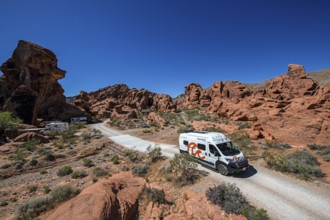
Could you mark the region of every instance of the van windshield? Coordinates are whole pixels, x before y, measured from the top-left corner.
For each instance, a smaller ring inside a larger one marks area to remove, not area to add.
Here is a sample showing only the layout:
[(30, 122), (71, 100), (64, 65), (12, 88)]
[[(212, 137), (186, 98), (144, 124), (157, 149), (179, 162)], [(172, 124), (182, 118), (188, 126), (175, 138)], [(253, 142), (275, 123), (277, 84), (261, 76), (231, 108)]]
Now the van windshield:
[(216, 144), (216, 145), (222, 153), (223, 155), (228, 156), (233, 156), (239, 154), (240, 152), (236, 146), (231, 142), (225, 142), (227, 143)]

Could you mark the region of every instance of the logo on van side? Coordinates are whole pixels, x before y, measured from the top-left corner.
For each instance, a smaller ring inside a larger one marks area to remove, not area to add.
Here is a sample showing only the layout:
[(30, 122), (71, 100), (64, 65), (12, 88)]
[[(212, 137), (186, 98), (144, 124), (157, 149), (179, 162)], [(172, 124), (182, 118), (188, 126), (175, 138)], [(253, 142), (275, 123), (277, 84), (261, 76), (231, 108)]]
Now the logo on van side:
[(199, 151), (199, 149), (195, 151), (195, 148), (197, 148), (197, 144), (193, 142), (190, 142), (188, 145), (187, 151), (189, 152), (191, 150), (192, 155), (195, 156), (197, 155), (198, 158), (202, 160), (206, 159), (205, 158), (205, 156), (201, 156), (200, 154), (202, 153), (200, 149)]

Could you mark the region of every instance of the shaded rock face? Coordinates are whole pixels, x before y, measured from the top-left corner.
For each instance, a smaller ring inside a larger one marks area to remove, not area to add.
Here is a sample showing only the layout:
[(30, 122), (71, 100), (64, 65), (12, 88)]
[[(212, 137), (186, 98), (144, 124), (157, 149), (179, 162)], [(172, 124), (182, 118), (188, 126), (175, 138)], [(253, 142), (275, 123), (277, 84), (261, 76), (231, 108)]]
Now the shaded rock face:
[[(274, 138), (283, 141), (287, 141), (294, 144), (304, 144), (313, 143), (326, 144), (330, 142), (330, 134), (329, 130), (330, 118), (330, 90), (329, 86), (321, 86), (309, 77), (303, 66), (295, 64), (289, 64), (288, 73), (265, 82), (264, 85), (258, 88), (254, 88), (236, 81), (224, 82), (219, 81), (215, 83), (209, 88), (204, 90), (197, 84), (191, 84), (186, 87), (182, 108), (199, 107), (205, 107), (206, 112), (218, 114), (221, 117), (229, 118), (235, 121), (245, 121), (251, 123), (252, 126), (257, 125), (258, 128), (252, 128), (249, 132), (253, 139), (263, 138), (272, 139)], [(200, 104), (205, 102), (205, 97), (209, 97), (206, 105)]]
[(130, 90), (127, 85), (122, 84), (118, 84), (113, 86), (108, 87), (89, 93), (82, 91), (81, 90), (80, 94), (73, 99), (73, 104), (83, 110), (93, 115), (98, 115), (102, 117), (111, 117), (116, 119), (123, 120), (131, 118), (136, 118), (138, 114), (142, 112), (142, 110), (147, 109), (153, 111), (159, 110), (164, 111), (172, 111), (177, 107), (173, 104), (172, 99), (169, 95), (160, 94), (156, 94), (144, 89), (138, 90), (134, 88)]
[(21, 40), (11, 56), (1, 67), (1, 71), (4, 73), (0, 81), (0, 110), (10, 111), (16, 116), (20, 117), (25, 123), (32, 124), (36, 123), (38, 117), (47, 120), (64, 119), (69, 117), (70, 115), (82, 114), (77, 109), (66, 104), (65, 96), (63, 95), (64, 91), (58, 82), (58, 80), (65, 77), (65, 72), (57, 67), (57, 59), (55, 54), (49, 50), (38, 45), (25, 41)]
[(50, 220), (58, 220), (56, 219), (69, 220), (93, 219), (102, 220), (112, 219), (125, 220), (138, 219), (138, 198), (145, 186), (145, 180), (139, 177), (135, 177), (127, 172), (113, 175), (110, 179), (104, 180), (92, 185), (85, 189), (76, 197), (61, 205), (52, 213), (44, 218)]

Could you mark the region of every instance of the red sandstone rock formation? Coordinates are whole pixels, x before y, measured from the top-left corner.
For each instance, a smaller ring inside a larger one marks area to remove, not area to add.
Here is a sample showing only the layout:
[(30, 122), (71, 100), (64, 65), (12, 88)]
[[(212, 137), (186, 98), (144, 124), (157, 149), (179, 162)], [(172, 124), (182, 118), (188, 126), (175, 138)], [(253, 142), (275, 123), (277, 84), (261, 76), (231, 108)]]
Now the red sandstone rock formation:
[(95, 91), (96, 92), (87, 93), (83, 91), (79, 95), (75, 97), (73, 101), (74, 105), (94, 115), (98, 115), (102, 117), (110, 117), (115, 118), (120, 120), (124, 120), (130, 118), (136, 118), (139, 113), (146, 109), (153, 111), (159, 110), (166, 111), (170, 111), (176, 108), (175, 103), (174, 105), (170, 96), (162, 94), (156, 94), (144, 89), (138, 90), (134, 88), (130, 90), (125, 84), (118, 84), (113, 86), (112, 86)]
[(67, 119), (73, 115), (81, 114), (81, 112), (66, 103), (65, 95), (63, 95), (64, 91), (58, 82), (58, 80), (65, 77), (65, 72), (57, 67), (57, 58), (53, 52), (36, 44), (21, 40), (10, 58), (1, 66), (1, 70), (4, 74), (1, 78), (0, 83), (1, 87), (0, 96), (0, 110), (8, 111), (12, 112), (16, 116), (20, 117), (25, 123), (32, 124), (36, 124), (38, 117), (46, 120)]
[(142, 191), (145, 185), (145, 181), (141, 178), (135, 177), (130, 173), (125, 172), (113, 175), (112, 177), (106, 180), (103, 180), (85, 189), (76, 197), (61, 205), (53, 212), (49, 216), (45, 216), (45, 219), (50, 220), (59, 220), (57, 219), (68, 220), (95, 219), (101, 220), (112, 219), (125, 220), (136, 219), (138, 214), (138, 198)]

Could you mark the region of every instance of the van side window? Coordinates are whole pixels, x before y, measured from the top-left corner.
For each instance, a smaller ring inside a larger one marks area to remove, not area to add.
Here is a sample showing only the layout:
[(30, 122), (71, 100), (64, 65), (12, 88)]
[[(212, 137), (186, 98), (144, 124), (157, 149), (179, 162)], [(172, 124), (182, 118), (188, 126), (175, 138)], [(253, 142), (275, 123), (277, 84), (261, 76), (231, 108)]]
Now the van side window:
[(209, 149), (210, 153), (214, 154), (216, 150), (215, 151), (215, 146), (210, 144), (209, 147)]
[(183, 141), (183, 144), (187, 146), (188, 146), (188, 141)]
[(197, 148), (204, 151), (206, 150), (206, 146), (202, 144), (198, 144)]

